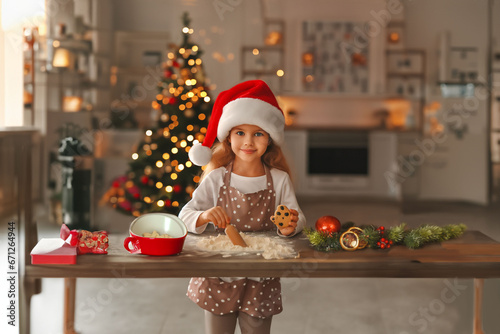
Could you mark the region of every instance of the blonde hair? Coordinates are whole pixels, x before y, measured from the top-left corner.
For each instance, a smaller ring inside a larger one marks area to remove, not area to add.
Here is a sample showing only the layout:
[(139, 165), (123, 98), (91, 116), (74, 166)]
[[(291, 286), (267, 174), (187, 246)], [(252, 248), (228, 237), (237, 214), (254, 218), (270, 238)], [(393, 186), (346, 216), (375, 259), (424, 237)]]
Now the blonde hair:
[[(225, 167), (231, 163), (234, 159), (235, 155), (231, 148), (228, 136), (223, 142), (219, 142), (215, 144), (212, 150), (212, 157), (210, 161), (206, 166), (201, 176), (201, 180), (212, 171), (220, 167)], [(261, 159), (265, 166), (269, 168), (275, 168), (286, 172), (291, 178), (291, 172), (285, 157), (280, 147), (274, 143), (271, 139), (266, 151), (262, 156)]]

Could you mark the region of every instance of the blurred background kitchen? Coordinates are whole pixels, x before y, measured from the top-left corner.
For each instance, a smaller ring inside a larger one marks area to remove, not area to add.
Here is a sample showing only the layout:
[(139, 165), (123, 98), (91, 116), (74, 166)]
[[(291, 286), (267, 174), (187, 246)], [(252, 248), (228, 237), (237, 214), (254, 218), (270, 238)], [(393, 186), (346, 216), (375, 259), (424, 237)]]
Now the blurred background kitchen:
[[(19, 177), (13, 177), (28, 156), (32, 167), (31, 181), (22, 185), (31, 193), (36, 217), (50, 226), (57, 226), (69, 215), (79, 215), (88, 228), (115, 231), (128, 227), (133, 215), (115, 209), (119, 193), (111, 204), (103, 202), (117, 178), (127, 173), (131, 159), (147, 130), (157, 126), (159, 115), (158, 83), (163, 80), (169, 52), (179, 46), (182, 34), (187, 34), (203, 53), (204, 82), (213, 101), (219, 92), (243, 80), (258, 78), (267, 81), (277, 96), (287, 119), (285, 150), (293, 169), (296, 194), (307, 205), (312, 198), (381, 202), (404, 211), (445, 203), (470, 208), (495, 208), (500, 198), (500, 20), (500, 0), (494, 0), (378, 0), (336, 1), (316, 0), (207, 1), (193, 0), (1, 0), (0, 67), (0, 211), (2, 218), (19, 212)], [(72, 157), (83, 162), (65, 170), (59, 149), (66, 137), (74, 137), (85, 150)], [(67, 188), (68, 177), (74, 177), (79, 185), (69, 195)], [(311, 211), (310, 223), (322, 215), (336, 213)], [(191, 20), (187, 32), (182, 17), (187, 11)]]

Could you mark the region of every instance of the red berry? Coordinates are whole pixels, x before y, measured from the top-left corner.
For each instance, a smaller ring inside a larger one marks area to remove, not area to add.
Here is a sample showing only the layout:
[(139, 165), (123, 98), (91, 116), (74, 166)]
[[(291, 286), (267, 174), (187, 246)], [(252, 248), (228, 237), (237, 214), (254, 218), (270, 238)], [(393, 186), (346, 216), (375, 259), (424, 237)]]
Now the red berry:
[(391, 239), (389, 242), (392, 246), (393, 242)]
[(380, 246), (382, 244), (379, 242), (377, 242), (377, 245)]
[(391, 248), (391, 247), (390, 243), (388, 246), (387, 244), (387, 248)]
[(385, 229), (384, 226), (380, 226), (380, 230), (384, 231), (383, 230)]
[(385, 244), (381, 244), (380, 247), (381, 249), (385, 249), (386, 247), (386, 245)]

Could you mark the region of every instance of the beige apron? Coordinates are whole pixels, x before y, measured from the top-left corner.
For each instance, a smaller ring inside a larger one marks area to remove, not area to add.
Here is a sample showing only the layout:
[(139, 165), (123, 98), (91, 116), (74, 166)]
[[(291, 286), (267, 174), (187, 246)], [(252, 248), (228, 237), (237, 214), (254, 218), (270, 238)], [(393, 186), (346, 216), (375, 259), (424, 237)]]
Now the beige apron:
[[(191, 279), (188, 289), (187, 296), (194, 302), (204, 309), (218, 315), (222, 315), (237, 312), (243, 312), (255, 317), (266, 318), (282, 311), (280, 278), (265, 278), (261, 282), (245, 278), (236, 280), (231, 282), (227, 282), (219, 278), (208, 278), (196, 277)], [(252, 194), (242, 194), (235, 188), (230, 186), (232, 163), (225, 170), (223, 186), (219, 190), (218, 205), (225, 209), (231, 219), (231, 224), (235, 225), (239, 231), (264, 231), (276, 229), (275, 225), (269, 220), (274, 211), (276, 194), (274, 190), (272, 177), (269, 169), (265, 167), (267, 188)]]

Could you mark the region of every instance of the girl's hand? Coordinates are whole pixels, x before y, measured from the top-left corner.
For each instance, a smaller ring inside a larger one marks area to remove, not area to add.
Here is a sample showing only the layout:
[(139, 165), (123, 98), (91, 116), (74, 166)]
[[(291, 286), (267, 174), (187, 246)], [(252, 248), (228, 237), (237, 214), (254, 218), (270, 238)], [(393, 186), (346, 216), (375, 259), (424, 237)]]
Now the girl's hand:
[(198, 218), (196, 226), (200, 226), (205, 224), (211, 221), (216, 227), (224, 229), (230, 222), (230, 218), (227, 214), (222, 208), (217, 206), (203, 212)]
[(298, 211), (297, 211), (293, 209), (289, 209), (291, 214), (291, 220), (289, 224), (289, 226), (279, 229), (282, 235), (288, 236), (289, 235), (293, 234), (297, 226), (298, 218)]

